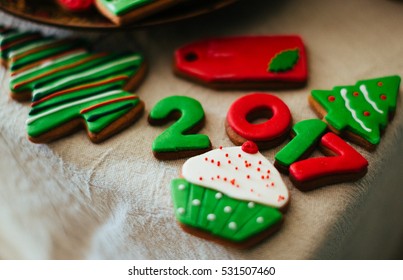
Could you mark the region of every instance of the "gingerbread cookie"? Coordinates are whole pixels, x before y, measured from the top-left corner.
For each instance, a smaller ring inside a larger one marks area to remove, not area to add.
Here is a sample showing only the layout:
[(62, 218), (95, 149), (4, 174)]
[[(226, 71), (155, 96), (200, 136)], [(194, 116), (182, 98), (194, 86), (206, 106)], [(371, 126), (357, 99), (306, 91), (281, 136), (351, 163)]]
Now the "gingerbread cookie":
[(288, 191), (278, 172), (266, 158), (260, 154), (256, 145), (252, 142), (247, 142), (241, 147), (220, 148), (192, 158), (186, 161), (182, 169), (182, 178), (173, 180), (171, 190), (177, 219), (184, 230), (197, 236), (212, 240), (225, 245), (240, 248), (247, 248), (256, 244), (278, 229), (283, 219), (281, 210), (285, 210), (290, 199)]
[(322, 152), (328, 156), (322, 157), (310, 158), (300, 161), (291, 164), (289, 170), (290, 178), (296, 187), (302, 191), (308, 191), (322, 186), (344, 182), (357, 180), (363, 177), (367, 173), (368, 162), (364, 157), (351, 146), (338, 136), (330, 131), (322, 137), (320, 141), (320, 147)]
[(174, 72), (179, 76), (218, 89), (294, 88), (304, 86), (307, 79), (307, 63), (306, 54), (303, 42), (299, 36), (247, 36), (243, 37), (216, 38), (208, 39), (189, 44), (179, 49), (175, 52)]
[(100, 142), (124, 128), (140, 117), (144, 109), (144, 103), (136, 96), (126, 91), (132, 89), (138, 85), (144, 76), (145, 72), (144, 58), (140, 54), (132, 53), (111, 54), (103, 53), (91, 53), (87, 51), (85, 42), (81, 40), (67, 39), (56, 39), (52, 37), (44, 37), (37, 33), (29, 32), (21, 32), (11, 29), (6, 29), (1, 32), (0, 37), (1, 56), (4, 64), (10, 69), (11, 75), (10, 80), (11, 98), (18, 100), (28, 100), (32, 97), (31, 110), (26, 124), (29, 139), (36, 143), (43, 143), (51, 141), (71, 133), (81, 127), (85, 127), (91, 140), (95, 142)]
[(192, 98), (184, 96), (171, 96), (161, 100), (154, 106), (149, 115), (148, 120), (151, 125), (159, 126), (174, 120), (176, 122), (155, 139), (152, 146), (153, 153), (156, 158), (163, 160), (176, 159), (185, 157), (189, 157), (203, 153), (211, 149), (211, 144), (208, 136), (200, 134), (192, 134), (197, 132), (204, 126), (205, 120), (205, 115), (201, 104), (196, 100)]
[(369, 150), (374, 150), (379, 143), (381, 133), (386, 127), (389, 121), (393, 116), (395, 112), (401, 77), (397, 76), (387, 76), (368, 80), (358, 81), (355, 86), (337, 86), (330, 90), (313, 90), (309, 98), (309, 102), (314, 111), (326, 122), (331, 130), (364, 147)]
[[(232, 104), (227, 114), (226, 123), (226, 131), (228, 136), (235, 145), (241, 145), (248, 140), (253, 141), (258, 145), (260, 149), (267, 149), (278, 145), (286, 139), (292, 124), (292, 117), (288, 106), (280, 99), (273, 95), (262, 93), (253, 93), (241, 97)], [(261, 123), (252, 123), (258, 119), (268, 119)]]
[(291, 164), (295, 162), (304, 158), (308, 157), (313, 150), (323, 134), (326, 132), (327, 125), (322, 121), (318, 119), (311, 119), (305, 120), (299, 122), (293, 126), (291, 133), (292, 140), (281, 150), (275, 155), (275, 161), (274, 165), (281, 171), (288, 174), (288, 169)]
[(130, 23), (139, 20), (163, 10), (168, 8), (179, 3), (184, 0), (95, 0), (96, 6), (100, 12), (114, 23), (118, 25), (122, 25)]

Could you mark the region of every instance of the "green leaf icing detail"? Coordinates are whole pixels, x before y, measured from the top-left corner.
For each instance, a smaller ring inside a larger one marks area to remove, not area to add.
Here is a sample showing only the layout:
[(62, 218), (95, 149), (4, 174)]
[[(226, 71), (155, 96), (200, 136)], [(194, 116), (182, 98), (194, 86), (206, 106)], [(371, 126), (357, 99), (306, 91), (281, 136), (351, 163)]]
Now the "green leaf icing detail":
[(10, 90), (15, 95), (33, 92), (32, 106), (27, 123), (28, 136), (37, 137), (59, 126), (78, 118), (82, 119), (91, 133), (98, 133), (128, 112), (140, 103), (137, 97), (122, 89), (128, 80), (137, 73), (143, 62), (143, 57), (135, 53), (110, 54), (104, 53), (92, 53), (86, 50), (87, 43), (79, 39), (58, 39), (42, 36), (38, 33), (26, 32), (20, 32), (14, 29), (8, 29), (0, 26), (0, 56), (8, 62), (11, 74), (10, 81)]
[(299, 59), (299, 49), (292, 49), (290, 50), (285, 50), (278, 53), (273, 57), (269, 63), (268, 72), (284, 72), (292, 69), (298, 61)]
[(187, 134), (194, 129), (194, 127), (204, 120), (205, 116), (202, 106), (198, 101), (192, 98), (184, 96), (170, 96), (159, 101), (153, 108), (150, 113), (149, 117), (151, 121), (159, 120), (164, 121), (170, 120), (171, 114), (179, 112), (180, 116), (178, 120), (155, 139), (152, 146), (152, 150), (156, 152), (174, 152), (186, 150), (208, 149), (211, 145), (208, 135), (196, 134)]
[(275, 159), (281, 166), (288, 167), (293, 163), (297, 161), (310, 149), (318, 142), (322, 135), (326, 132), (327, 126), (324, 122), (318, 119), (311, 119), (305, 120), (299, 122), (293, 126), (292, 130), (295, 137), (281, 150), (275, 155)]
[(380, 130), (386, 129), (389, 119), (389, 115), (395, 112), (401, 78), (398, 76), (388, 76), (367, 80), (359, 81), (353, 86), (337, 86), (330, 90), (313, 90), (311, 94), (313, 99), (321, 105), (327, 112), (325, 119), (328, 124), (339, 131), (347, 130), (361, 137), (370, 143), (376, 145), (380, 143)]
[(174, 179), (171, 184), (171, 190), (174, 206), (176, 218), (183, 224), (209, 232), (213, 235), (236, 242), (241, 242), (279, 223), (282, 219), (282, 215), (280, 211), (272, 207), (262, 205), (234, 199), (229, 197), (214, 190), (202, 187), (188, 182), (184, 179)]

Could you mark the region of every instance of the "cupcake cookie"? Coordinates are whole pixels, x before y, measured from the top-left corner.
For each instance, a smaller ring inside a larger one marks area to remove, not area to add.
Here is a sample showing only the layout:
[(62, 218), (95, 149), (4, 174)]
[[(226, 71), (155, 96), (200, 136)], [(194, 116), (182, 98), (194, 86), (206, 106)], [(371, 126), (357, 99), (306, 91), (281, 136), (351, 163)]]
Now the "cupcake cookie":
[(278, 229), (283, 219), (283, 213), (289, 203), (289, 193), (277, 170), (258, 150), (257, 145), (249, 141), (239, 147), (219, 148), (187, 160), (182, 169), (182, 178), (172, 180), (172, 194), (176, 217), (185, 231), (200, 237), (215, 241), (222, 244), (238, 248), (247, 248), (256, 244)]

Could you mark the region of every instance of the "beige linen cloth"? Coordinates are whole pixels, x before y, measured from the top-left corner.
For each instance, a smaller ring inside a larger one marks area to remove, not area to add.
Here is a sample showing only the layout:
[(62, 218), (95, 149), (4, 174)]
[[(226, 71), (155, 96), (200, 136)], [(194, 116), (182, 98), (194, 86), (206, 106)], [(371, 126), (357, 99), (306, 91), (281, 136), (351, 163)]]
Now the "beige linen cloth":
[[(287, 176), (282, 176), (291, 194), (291, 203), (283, 226), (279, 232), (254, 249), (243, 251), (226, 248), (184, 233), (175, 222), (170, 194), (170, 181), (178, 176), (184, 160), (158, 161), (152, 155), (151, 148), (152, 140), (167, 127), (149, 127), (145, 116), (132, 126), (104, 143), (97, 145), (91, 143), (83, 131), (47, 145), (36, 145), (28, 141), (25, 132), (25, 123), (29, 105), (15, 102), (8, 97), (8, 73), (1, 68), (0, 124), (0, 258), (9, 259), (247, 259), (376, 258), (400, 258), (403, 250), (403, 107), (400, 93), (396, 115), (388, 127), (377, 150), (371, 153), (355, 146), (370, 162), (368, 174), (358, 182), (333, 185), (307, 193), (302, 193), (293, 186)], [(194, 97), (203, 104), (208, 121), (200, 133), (208, 134), (215, 147), (232, 145), (225, 132), (224, 123), (227, 110), (233, 101), (247, 92), (241, 91), (218, 92), (174, 77), (171, 71), (173, 50), (187, 42), (211, 36), (285, 34), (300, 34), (304, 39), (308, 54), (310, 79), (306, 89), (274, 91), (290, 108), (295, 122), (316, 117), (308, 105), (307, 97), (311, 89), (330, 89), (336, 85), (351, 85), (358, 80), (394, 74), (403, 75), (403, 1), (374, 0), (332, 1), (309, 0), (303, 1), (254, 1), (248, 0), (214, 14), (183, 22), (149, 29), (103, 34), (73, 32), (30, 23), (0, 13), (0, 23), (62, 36), (71, 35), (83, 35), (93, 40), (95, 48), (101, 50), (140, 50), (149, 58), (150, 74), (136, 93), (146, 102), (146, 113), (163, 97), (176, 94)], [(284, 144), (262, 153), (271, 161)]]

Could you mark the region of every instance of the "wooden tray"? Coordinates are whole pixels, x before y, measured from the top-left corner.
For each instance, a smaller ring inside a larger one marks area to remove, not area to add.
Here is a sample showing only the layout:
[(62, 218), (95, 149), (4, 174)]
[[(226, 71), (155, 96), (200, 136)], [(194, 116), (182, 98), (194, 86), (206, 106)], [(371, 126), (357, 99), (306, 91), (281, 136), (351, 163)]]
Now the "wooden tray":
[(116, 26), (100, 14), (94, 9), (85, 13), (77, 14), (70, 13), (64, 10), (57, 5), (54, 0), (0, 0), (0, 9), (15, 16), (40, 23), (68, 28), (93, 29), (119, 29), (145, 27), (169, 23), (209, 13), (239, 1), (240, 0), (203, 0), (198, 3), (184, 4), (179, 5), (160, 13), (126, 26)]

